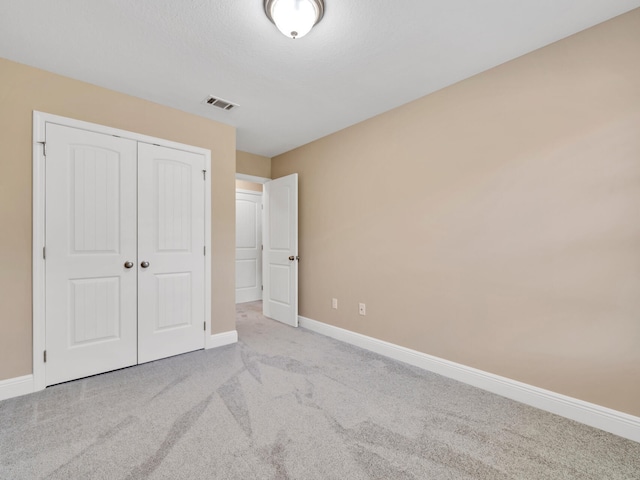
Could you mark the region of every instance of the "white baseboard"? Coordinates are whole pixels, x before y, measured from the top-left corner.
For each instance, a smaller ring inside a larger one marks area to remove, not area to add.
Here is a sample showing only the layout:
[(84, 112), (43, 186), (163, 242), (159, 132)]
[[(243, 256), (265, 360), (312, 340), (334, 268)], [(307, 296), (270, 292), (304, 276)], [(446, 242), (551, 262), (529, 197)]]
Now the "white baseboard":
[(462, 382), (520, 402), (579, 422), (640, 443), (640, 418), (611, 409), (560, 394), (450, 361), (347, 330), (300, 316), (299, 320), (300, 326), (310, 330), (394, 359)]
[(231, 331), (225, 332), (212, 335), (207, 338), (205, 349), (209, 349), (223, 346), (235, 343), (237, 343), (238, 339), (238, 335), (236, 329)]
[(4, 400), (10, 398), (27, 394), (34, 392), (34, 385), (33, 376), (32, 374), (0, 381), (0, 400)]

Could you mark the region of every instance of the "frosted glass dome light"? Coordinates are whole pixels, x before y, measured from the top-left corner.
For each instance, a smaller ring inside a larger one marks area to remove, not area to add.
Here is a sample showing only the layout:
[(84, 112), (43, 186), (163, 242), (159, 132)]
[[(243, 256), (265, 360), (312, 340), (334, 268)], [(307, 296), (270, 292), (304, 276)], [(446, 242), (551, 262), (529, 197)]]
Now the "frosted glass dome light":
[(324, 0), (265, 0), (264, 7), (267, 16), (285, 36), (295, 39), (300, 38), (309, 33), (313, 26), (320, 21), (324, 13)]

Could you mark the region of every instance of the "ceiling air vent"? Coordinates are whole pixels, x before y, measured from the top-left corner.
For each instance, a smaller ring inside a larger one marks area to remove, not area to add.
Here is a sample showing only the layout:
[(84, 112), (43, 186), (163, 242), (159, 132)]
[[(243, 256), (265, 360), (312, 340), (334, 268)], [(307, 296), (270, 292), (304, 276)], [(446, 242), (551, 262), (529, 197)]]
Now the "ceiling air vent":
[(205, 104), (209, 105), (228, 111), (238, 107), (238, 105), (222, 99), (212, 96), (208, 96), (205, 100)]

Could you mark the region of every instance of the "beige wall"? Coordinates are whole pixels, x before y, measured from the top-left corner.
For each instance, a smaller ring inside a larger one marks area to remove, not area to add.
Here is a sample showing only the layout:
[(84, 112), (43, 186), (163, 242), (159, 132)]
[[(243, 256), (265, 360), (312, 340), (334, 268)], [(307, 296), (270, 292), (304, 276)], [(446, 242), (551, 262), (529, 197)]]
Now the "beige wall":
[(241, 189), (259, 192), (263, 192), (263, 185), (258, 183), (251, 182), (242, 180), (236, 180), (236, 189)]
[[(635, 415), (640, 415), (640, 125), (640, 9), (389, 112), (272, 159), (273, 179), (297, 171), (300, 175), (300, 315)], [(358, 316), (357, 302), (366, 302), (367, 316)], [(339, 310), (331, 310), (331, 297), (339, 298)]]
[(234, 193), (235, 189), (235, 129), (203, 118), (43, 71), (0, 59), (0, 306), (0, 380), (32, 373), (31, 259), (32, 239), (32, 111), (36, 110), (100, 124), (210, 149), (212, 153), (212, 334), (235, 329), (234, 283), (235, 233)]
[(238, 173), (266, 178), (271, 178), (271, 158), (240, 151), (236, 151), (236, 172)]

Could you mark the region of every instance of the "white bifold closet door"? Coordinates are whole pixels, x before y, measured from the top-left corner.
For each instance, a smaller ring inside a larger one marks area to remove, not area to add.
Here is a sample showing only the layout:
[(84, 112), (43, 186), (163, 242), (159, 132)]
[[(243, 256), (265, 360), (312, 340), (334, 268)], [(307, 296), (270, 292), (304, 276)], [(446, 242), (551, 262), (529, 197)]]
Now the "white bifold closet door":
[(63, 126), (46, 124), (46, 258), (45, 262), (46, 368), (46, 384), (50, 385), (197, 349), (204, 348), (204, 191), (202, 155)]
[(198, 349), (204, 348), (205, 297), (204, 260), (204, 183), (203, 179), (204, 159), (202, 155), (153, 145), (140, 143), (138, 149), (138, 362), (142, 363)]

